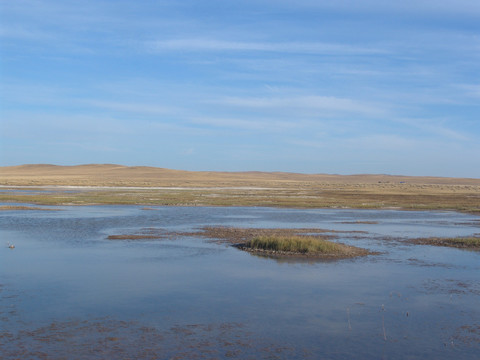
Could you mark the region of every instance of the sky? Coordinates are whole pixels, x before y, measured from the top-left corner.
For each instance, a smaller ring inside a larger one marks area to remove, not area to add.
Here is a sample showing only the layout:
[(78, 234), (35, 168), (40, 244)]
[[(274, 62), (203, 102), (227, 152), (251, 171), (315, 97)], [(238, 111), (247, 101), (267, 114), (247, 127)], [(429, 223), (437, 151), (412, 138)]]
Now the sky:
[(181, 0), (138, 1), (114, 0), (0, 0), (0, 166), (40, 163), (67, 165), (98, 163), (153, 166), (174, 169), (228, 171), (282, 171), (307, 173), (358, 174), (362, 173), (466, 177), (480, 178), (480, 1), (474, 0), (335, 0)]

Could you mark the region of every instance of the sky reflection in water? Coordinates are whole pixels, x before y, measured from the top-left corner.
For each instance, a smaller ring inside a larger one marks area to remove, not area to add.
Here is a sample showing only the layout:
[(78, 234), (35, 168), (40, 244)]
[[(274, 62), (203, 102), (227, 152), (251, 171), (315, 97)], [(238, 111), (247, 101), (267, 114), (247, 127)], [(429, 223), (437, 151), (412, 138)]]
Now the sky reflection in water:
[[(62, 358), (73, 348), (80, 357), (96, 358), (115, 357), (166, 358), (177, 355), (181, 358), (333, 358), (354, 357), (358, 359), (387, 358), (471, 359), (480, 349), (480, 313), (478, 309), (480, 253), (448, 248), (414, 245), (404, 242), (407, 238), (431, 236), (462, 236), (480, 233), (480, 222), (477, 216), (447, 212), (418, 212), (359, 210), (306, 210), (251, 208), (213, 208), (159, 207), (149, 211), (133, 206), (91, 206), (87, 207), (57, 207), (63, 211), (5, 211), (0, 214), (0, 237), (17, 245), (14, 251), (2, 246), (1, 252), (0, 322), (4, 331), (0, 338), (1, 351), (6, 359), (21, 355), (28, 359), (35, 350), (53, 359)], [(382, 252), (378, 255), (340, 261), (292, 262), (257, 257), (228, 246), (216, 244), (197, 236), (155, 240), (117, 241), (107, 240), (108, 235), (134, 233), (147, 228), (181, 231), (196, 230), (206, 225), (270, 228), (318, 228), (369, 233), (340, 233), (338, 241)]]

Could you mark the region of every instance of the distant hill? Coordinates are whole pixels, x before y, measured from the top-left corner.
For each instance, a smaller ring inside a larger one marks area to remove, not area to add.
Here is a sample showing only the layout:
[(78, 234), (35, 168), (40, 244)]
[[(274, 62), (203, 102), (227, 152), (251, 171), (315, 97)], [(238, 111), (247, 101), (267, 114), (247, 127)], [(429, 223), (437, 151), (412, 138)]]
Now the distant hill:
[(306, 174), (279, 172), (259, 172), (255, 171), (243, 172), (227, 172), (187, 171), (141, 166), (131, 167), (113, 164), (94, 164), (71, 166), (62, 166), (46, 164), (31, 164), (18, 166), (0, 167), (0, 185), (38, 186), (43, 185), (98, 186), (145, 186), (149, 187), (160, 186), (217, 187), (240, 186), (253, 186), (280, 187), (287, 184), (296, 183), (305, 185), (314, 183), (343, 184), (404, 183), (422, 185), (471, 185), (480, 186), (480, 179), (433, 177), (415, 177), (409, 176), (364, 174), (352, 175)]

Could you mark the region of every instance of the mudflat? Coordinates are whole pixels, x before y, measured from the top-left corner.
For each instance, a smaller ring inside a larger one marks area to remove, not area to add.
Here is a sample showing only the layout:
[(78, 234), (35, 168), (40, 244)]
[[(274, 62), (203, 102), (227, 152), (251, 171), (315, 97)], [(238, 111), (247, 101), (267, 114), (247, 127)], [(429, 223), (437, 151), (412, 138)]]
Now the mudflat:
[[(182, 206), (252, 206), (318, 208), (390, 208), (428, 210), (450, 210), (480, 213), (480, 179), (462, 178), (422, 177), (360, 174), (356, 175), (305, 174), (276, 172), (198, 172), (149, 167), (132, 167), (110, 164), (97, 164), (73, 166), (42, 165), (0, 166), (0, 185), (10, 190), (25, 187), (39, 191), (26, 192), (5, 191), (0, 193), (0, 201), (58, 205), (115, 204), (171, 205)], [(49, 187), (48, 195), (45, 191), (44, 187)]]

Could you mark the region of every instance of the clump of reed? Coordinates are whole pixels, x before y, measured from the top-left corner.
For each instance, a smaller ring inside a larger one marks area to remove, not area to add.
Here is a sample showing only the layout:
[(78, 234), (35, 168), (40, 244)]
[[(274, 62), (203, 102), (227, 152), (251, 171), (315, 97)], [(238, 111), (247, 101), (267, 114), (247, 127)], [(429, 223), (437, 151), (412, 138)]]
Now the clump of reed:
[(349, 247), (312, 236), (257, 236), (246, 243), (245, 245), (252, 250), (258, 250), (293, 253), (312, 254), (340, 254), (345, 252)]

